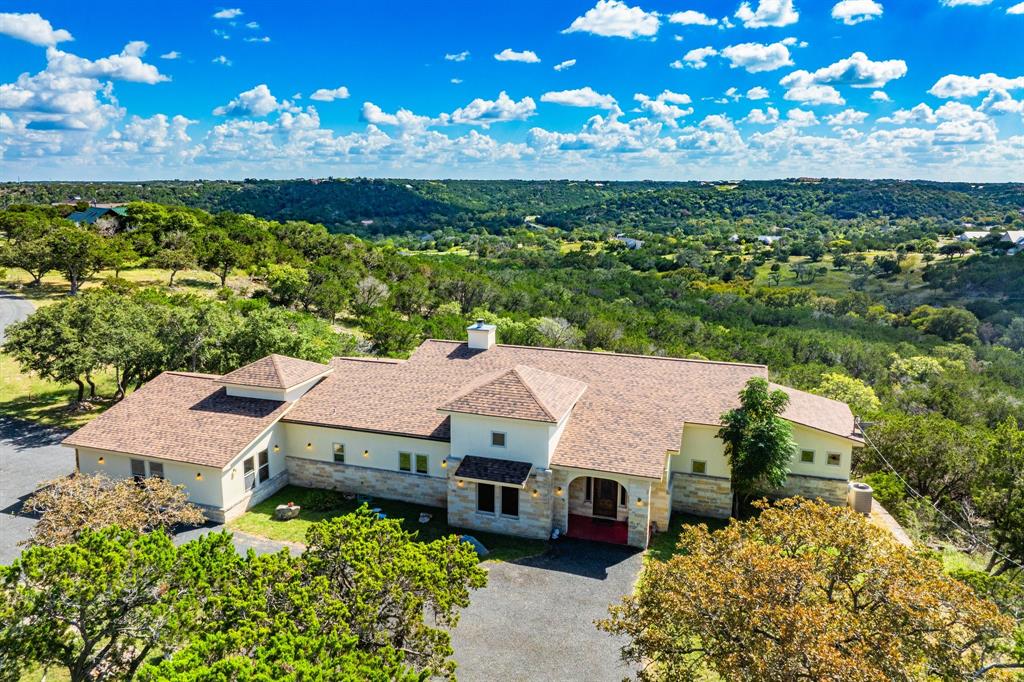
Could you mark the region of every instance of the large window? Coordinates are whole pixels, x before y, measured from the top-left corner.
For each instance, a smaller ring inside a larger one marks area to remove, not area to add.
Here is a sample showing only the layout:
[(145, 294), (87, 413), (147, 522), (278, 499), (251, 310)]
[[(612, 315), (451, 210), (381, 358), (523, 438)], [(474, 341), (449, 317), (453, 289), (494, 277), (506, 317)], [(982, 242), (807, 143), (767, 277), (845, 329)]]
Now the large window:
[(345, 448), (344, 444), (340, 443), (333, 443), (333, 458), (334, 462), (339, 463), (345, 463)]
[(407, 472), (411, 472), (412, 468), (412, 457), (411, 453), (405, 452), (399, 452), (399, 467), (400, 471)]
[(429, 474), (429, 459), (428, 455), (424, 454), (416, 454), (416, 473), (421, 474)]
[(131, 470), (131, 475), (136, 482), (140, 482), (145, 478), (146, 474), (145, 461), (131, 458), (130, 462)]
[(263, 450), (258, 455), (259, 468), (258, 473), (258, 481), (261, 483), (268, 481), (270, 477), (269, 455), (267, 450)]
[(492, 514), (495, 512), (495, 486), (491, 484), (477, 483), (477, 511)]
[(504, 486), (501, 489), (501, 514), (504, 516), (515, 517), (519, 517), (519, 488)]
[(500, 447), (504, 448), (506, 445), (506, 433), (502, 432), (491, 432), (491, 445), (494, 447)]
[(256, 484), (256, 476), (254, 458), (252, 457), (248, 457), (243, 462), (244, 484), (244, 490), (251, 490), (255, 488)]
[(149, 462), (149, 476), (162, 479), (164, 478), (164, 468), (162, 463), (158, 462)]

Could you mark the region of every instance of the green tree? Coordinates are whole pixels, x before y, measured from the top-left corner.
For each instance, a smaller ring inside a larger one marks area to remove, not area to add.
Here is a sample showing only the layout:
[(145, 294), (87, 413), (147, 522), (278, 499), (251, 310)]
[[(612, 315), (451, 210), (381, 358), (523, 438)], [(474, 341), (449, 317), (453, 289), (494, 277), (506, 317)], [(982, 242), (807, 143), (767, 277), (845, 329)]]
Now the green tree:
[(85, 682), (97, 679), (131, 679), (146, 657), (158, 651), (173, 651), (194, 632), (201, 631), (205, 602), (229, 582), (221, 580), (240, 559), (227, 534), (211, 534), (177, 548), (163, 531), (145, 535), (113, 528), (85, 532), (74, 542), (53, 547), (35, 546), (28, 549), (10, 566), (0, 568), (0, 663), (22, 670), (31, 665), (66, 667), (72, 682)]
[(153, 265), (170, 271), (169, 286), (173, 286), (175, 276), (179, 271), (194, 268), (197, 264), (195, 247), (188, 233), (181, 230), (169, 232), (163, 241), (163, 247), (157, 253), (152, 260)]
[(762, 492), (764, 488), (777, 489), (786, 483), (791, 459), (795, 448), (791, 425), (780, 416), (789, 404), (789, 396), (782, 389), (771, 390), (768, 381), (758, 376), (750, 379), (740, 393), (740, 406), (721, 415), (723, 425), (716, 436), (724, 442), (725, 454), (730, 464), (732, 489), (734, 493), (733, 516), (739, 516), (742, 505), (756, 492)]
[(362, 326), (376, 354), (384, 356), (395, 356), (404, 354), (411, 350), (419, 343), (422, 333), (422, 329), (418, 320), (407, 320), (398, 313), (390, 309), (382, 308), (377, 310), (365, 319)]
[(220, 280), (221, 287), (226, 286), (226, 280), (233, 269), (246, 266), (252, 262), (252, 251), (248, 246), (233, 239), (225, 231), (215, 230), (207, 230), (199, 236), (197, 248), (197, 261), (200, 266), (216, 274)]
[(991, 446), (981, 468), (973, 497), (979, 512), (991, 523), (990, 532), (992, 541), (997, 551), (992, 553), (986, 569), (999, 575), (1024, 563), (1024, 433), (1019, 428), (1015, 419), (1010, 416), (996, 428)]
[(140, 259), (130, 236), (123, 233), (105, 239), (106, 247), (103, 253), (104, 265), (114, 271), (114, 276), (119, 278), (121, 270)]
[(924, 333), (933, 334), (946, 341), (956, 342), (969, 345), (977, 342), (977, 334), (979, 323), (978, 318), (971, 312), (963, 308), (947, 307), (938, 308), (928, 305), (916, 307), (910, 314), (908, 320), (913, 326)]
[(70, 286), (69, 294), (74, 297), (78, 292), (81, 282), (103, 266), (106, 255), (104, 238), (87, 228), (69, 224), (58, 227), (48, 235), (46, 241), (52, 256), (51, 267), (61, 272), (69, 282)]
[(290, 306), (297, 302), (309, 285), (309, 276), (306, 269), (294, 266), (286, 263), (272, 264), (267, 267), (266, 281), (274, 301), (286, 306)]
[(856, 415), (863, 416), (872, 414), (880, 409), (881, 404), (874, 390), (864, 382), (858, 379), (837, 373), (826, 373), (821, 376), (821, 381), (815, 391), (821, 395), (829, 398), (847, 403)]

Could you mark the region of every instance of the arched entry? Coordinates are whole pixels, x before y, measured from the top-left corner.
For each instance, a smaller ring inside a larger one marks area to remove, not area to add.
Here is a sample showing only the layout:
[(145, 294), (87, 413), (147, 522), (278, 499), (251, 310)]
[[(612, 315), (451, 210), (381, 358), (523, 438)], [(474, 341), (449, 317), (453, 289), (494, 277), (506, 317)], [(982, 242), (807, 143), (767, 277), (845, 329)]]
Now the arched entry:
[(598, 477), (582, 476), (571, 481), (569, 487), (569, 507), (567, 535), (574, 538), (620, 544), (626, 544), (628, 540), (628, 509), (626, 505), (626, 487), (614, 479)]

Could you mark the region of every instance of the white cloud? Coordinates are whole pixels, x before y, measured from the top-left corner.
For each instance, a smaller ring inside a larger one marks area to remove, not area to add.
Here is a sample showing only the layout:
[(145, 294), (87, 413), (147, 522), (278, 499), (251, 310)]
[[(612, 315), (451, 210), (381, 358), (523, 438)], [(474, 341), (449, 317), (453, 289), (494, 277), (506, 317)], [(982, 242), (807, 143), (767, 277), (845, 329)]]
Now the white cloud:
[(611, 95), (599, 93), (587, 86), (582, 88), (569, 90), (547, 92), (541, 95), (540, 100), (545, 102), (577, 107), (589, 107), (605, 109), (612, 109), (617, 107), (616, 99)]
[(60, 42), (70, 41), (74, 39), (69, 31), (62, 29), (54, 30), (50, 22), (37, 13), (0, 13), (0, 35), (6, 35), (41, 47), (53, 46)]
[(160, 56), (161, 59), (172, 60), (176, 60), (182, 57), (181, 53), (175, 50), (171, 51), (161, 55)]
[(949, 74), (940, 78), (928, 92), (935, 96), (943, 98), (957, 98), (974, 97), (983, 92), (999, 89), (1008, 91), (1024, 87), (1024, 76), (1015, 78), (1006, 78), (993, 73), (986, 73), (977, 77)]
[(64, 75), (91, 78), (105, 78), (135, 82), (153, 84), (170, 80), (167, 76), (160, 74), (156, 66), (146, 63), (142, 59), (149, 46), (143, 41), (128, 42), (119, 54), (94, 60), (86, 59), (60, 50), (54, 47), (47, 48), (46, 54), (48, 63), (47, 70)]
[(448, 61), (459, 62), (464, 62), (470, 56), (470, 52), (467, 50), (462, 52), (454, 53), (445, 53), (444, 59)]
[(990, 112), (997, 115), (1012, 113), (1024, 114), (1024, 100), (1016, 100), (1005, 90), (995, 89), (990, 91), (979, 107), (979, 111)]
[(326, 102), (331, 102), (340, 99), (347, 99), (350, 95), (348, 88), (345, 86), (341, 86), (331, 89), (319, 88), (309, 96), (311, 100)]
[(668, 16), (668, 21), (675, 24), (686, 25), (714, 26), (718, 24), (718, 19), (709, 17), (704, 13), (692, 10), (686, 10), (673, 13)]
[(758, 0), (756, 10), (751, 8), (750, 2), (742, 2), (734, 16), (742, 21), (745, 28), (780, 27), (796, 23), (800, 15), (794, 7), (793, 0)]
[(702, 69), (706, 67), (708, 58), (719, 54), (717, 50), (709, 46), (690, 50), (683, 56), (683, 62), (677, 61), (670, 65), (674, 68), (683, 68), (685, 61), (685, 66), (696, 69)]
[(746, 97), (751, 100), (759, 100), (769, 98), (769, 93), (767, 89), (761, 86), (756, 86), (749, 89), (746, 94)]
[(463, 83), (463, 80), (458, 78), (451, 78), (449, 83), (455, 84), (459, 84)]
[(871, 61), (864, 52), (855, 52), (849, 57), (817, 70), (812, 73), (804, 70), (795, 71), (780, 80), (780, 84), (788, 88), (818, 84), (846, 84), (856, 88), (882, 88), (889, 82), (903, 77), (907, 72), (906, 63), (902, 60)]
[(743, 43), (726, 47), (721, 50), (721, 56), (729, 60), (731, 68), (742, 68), (751, 73), (755, 73), (775, 70), (793, 64), (787, 45), (785, 41), (770, 44), (752, 43)]
[(1006, 13), (1012, 15), (1020, 15), (1024, 14), (1024, 2), (1021, 2), (1010, 7), (1006, 11)]
[(541, 61), (535, 52), (527, 50), (517, 52), (510, 48), (506, 48), (500, 52), (495, 54), (494, 58), (499, 61), (508, 61), (528, 63), (537, 63)]
[(451, 122), (472, 125), (478, 125), (486, 128), (495, 123), (520, 120), (525, 120), (536, 112), (536, 105), (532, 97), (525, 97), (517, 102), (508, 96), (505, 91), (501, 91), (496, 99), (492, 101), (479, 98), (473, 100), (464, 107), (456, 109), (450, 116)]
[(990, 4), (994, 0), (940, 0), (940, 4), (947, 7), (968, 6), (984, 6)]
[(254, 30), (260, 28), (260, 24), (255, 21), (251, 21), (247, 23), (246, 22), (245, 26), (250, 29)]
[(829, 85), (824, 85), (813, 84), (809, 85), (797, 85), (787, 90), (784, 95), (784, 99), (814, 105), (828, 104), (841, 105), (846, 103), (844, 99), (836, 88)]
[(883, 16), (883, 6), (874, 0), (840, 0), (832, 9), (831, 15), (834, 19), (842, 21), (846, 25), (854, 25)]
[(787, 112), (787, 120), (793, 125), (797, 127), (802, 127), (815, 125), (819, 124), (817, 118), (813, 112), (800, 109), (792, 109)]
[(232, 64), (231, 60), (224, 55), (220, 55), (211, 60), (211, 64), (212, 63), (218, 64), (226, 66), (231, 66)]
[(878, 123), (902, 125), (912, 122), (925, 123), (936, 123), (938, 120), (933, 109), (927, 104), (921, 103), (911, 109), (901, 109), (894, 112), (889, 116), (878, 118)]
[(280, 105), (266, 84), (260, 84), (249, 90), (241, 93), (227, 104), (214, 109), (213, 114), (219, 116), (249, 116), (262, 117), (278, 109)]
[(597, 4), (583, 15), (576, 18), (568, 28), (564, 29), (562, 33), (584, 32), (607, 37), (622, 37), (630, 39), (641, 37), (648, 37), (656, 35), (661, 25), (657, 13), (647, 12), (638, 7), (630, 7), (620, 0), (598, 0)]
[(233, 19), (243, 14), (243, 10), (236, 8), (231, 8), (229, 9), (222, 9), (213, 14), (213, 18), (220, 19)]
[(825, 117), (826, 122), (831, 126), (836, 127), (858, 125), (863, 123), (869, 115), (865, 112), (863, 112), (852, 109), (846, 109), (839, 113)]
[(887, 102), (891, 102), (892, 100), (888, 94), (882, 90), (876, 90), (871, 95), (870, 99), (874, 101)]
[(377, 105), (367, 101), (363, 103), (361, 111), (361, 120), (374, 125), (380, 125), (395, 126), (411, 130), (423, 130), (432, 125), (445, 125), (449, 119), (446, 114), (436, 119), (418, 115), (407, 109), (401, 108), (394, 114), (386, 113)]
[(638, 102), (642, 111), (656, 120), (660, 121), (672, 128), (678, 127), (678, 119), (691, 115), (694, 111), (693, 107), (685, 108), (678, 106), (692, 103), (688, 94), (665, 90), (656, 97), (652, 98), (642, 93), (634, 94), (634, 100)]
[(271, 42), (270, 36), (263, 36), (261, 37), (245, 37), (243, 42), (258, 43), (267, 43)]
[(756, 109), (751, 110), (743, 120), (749, 123), (759, 125), (771, 125), (779, 122), (780, 118), (780, 114), (778, 109), (771, 107), (767, 107), (766, 110)]
[(568, 69), (572, 67), (577, 63), (577, 59), (569, 59), (554, 65), (553, 69), (556, 71), (562, 71)]

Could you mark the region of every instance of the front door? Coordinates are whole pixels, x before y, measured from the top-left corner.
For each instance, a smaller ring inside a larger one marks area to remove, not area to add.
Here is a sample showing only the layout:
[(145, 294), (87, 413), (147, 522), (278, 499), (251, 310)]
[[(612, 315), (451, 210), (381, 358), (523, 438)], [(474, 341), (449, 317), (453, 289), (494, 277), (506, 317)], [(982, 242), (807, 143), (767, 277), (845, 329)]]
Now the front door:
[(593, 515), (612, 518), (616, 518), (618, 491), (618, 485), (615, 481), (598, 478), (593, 478)]

